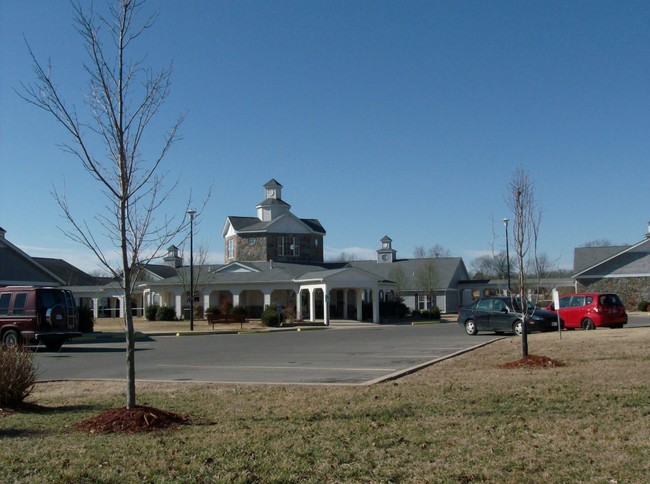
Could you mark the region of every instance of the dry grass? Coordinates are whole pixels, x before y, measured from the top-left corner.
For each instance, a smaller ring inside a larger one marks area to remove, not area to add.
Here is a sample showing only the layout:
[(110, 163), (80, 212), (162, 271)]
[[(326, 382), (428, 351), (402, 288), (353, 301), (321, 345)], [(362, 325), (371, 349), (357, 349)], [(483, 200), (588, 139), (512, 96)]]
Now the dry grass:
[[(190, 321), (149, 321), (144, 318), (134, 318), (134, 328), (136, 332), (190, 332)], [(124, 332), (124, 327), (123, 319), (118, 318), (99, 318), (95, 321), (94, 328), (94, 332)], [(213, 330), (213, 326), (207, 323), (207, 320), (197, 320), (194, 321), (194, 331), (198, 332), (202, 332), (226, 330), (240, 330), (240, 323), (222, 324), (215, 324)], [(243, 329), (259, 329), (264, 327), (259, 320), (251, 320), (243, 325)]]
[(530, 351), (565, 363), (562, 367), (501, 369), (499, 365), (520, 358), (519, 338), (509, 338), (394, 382), (368, 387), (220, 385), (216, 384), (146, 383), (139, 384), (139, 403), (190, 415), (192, 423), (173, 430), (134, 435), (87, 435), (73, 428), (77, 422), (123, 403), (123, 384), (84, 382), (38, 384), (31, 401), (40, 405), (34, 411), (12, 413), (0, 418), (0, 436), (4, 442), (0, 463), (0, 481), (7, 482), (170, 482), (576, 482), (646, 482), (650, 472), (650, 354), (650, 328), (565, 333), (561, 342), (555, 334), (530, 335)]

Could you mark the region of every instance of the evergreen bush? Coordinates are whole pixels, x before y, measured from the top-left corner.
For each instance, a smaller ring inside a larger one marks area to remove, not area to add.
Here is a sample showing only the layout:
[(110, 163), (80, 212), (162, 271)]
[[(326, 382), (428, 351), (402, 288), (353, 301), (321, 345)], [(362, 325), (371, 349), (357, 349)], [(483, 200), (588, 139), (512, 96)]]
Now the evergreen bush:
[(156, 314), (156, 320), (161, 321), (175, 321), (177, 318), (174, 308), (167, 306), (160, 306)]
[(161, 307), (157, 304), (153, 304), (151, 305), (146, 307), (145, 312), (145, 316), (148, 321), (155, 321), (157, 316), (158, 311)]
[(275, 308), (272, 308), (268, 305), (263, 312), (261, 316), (261, 321), (266, 325), (270, 327), (276, 327), (280, 325), (280, 318)]

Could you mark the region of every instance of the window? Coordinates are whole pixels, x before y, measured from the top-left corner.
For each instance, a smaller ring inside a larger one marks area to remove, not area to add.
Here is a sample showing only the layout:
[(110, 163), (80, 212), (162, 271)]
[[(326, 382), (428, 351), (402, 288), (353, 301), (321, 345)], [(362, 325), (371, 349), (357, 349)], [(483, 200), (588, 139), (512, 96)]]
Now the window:
[(417, 308), (420, 310), (426, 310), (430, 308), (429, 301), (429, 299), (427, 295), (416, 295), (417, 299)]
[(8, 313), (11, 296), (10, 292), (4, 294), (0, 295), (0, 314), (3, 315), (7, 315)]
[(25, 293), (17, 293), (15, 296), (14, 301), (13, 315), (24, 315), (25, 311), (25, 303), (27, 294)]
[(300, 255), (299, 244), (297, 237), (279, 237), (278, 246), (278, 256), (285, 256), (296, 257)]
[(234, 258), (234, 244), (233, 239), (229, 239), (227, 242), (227, 248), (228, 258), (230, 259)]
[(481, 299), (476, 306), (476, 309), (486, 311), (490, 311), (492, 308), (492, 300), (488, 299)]

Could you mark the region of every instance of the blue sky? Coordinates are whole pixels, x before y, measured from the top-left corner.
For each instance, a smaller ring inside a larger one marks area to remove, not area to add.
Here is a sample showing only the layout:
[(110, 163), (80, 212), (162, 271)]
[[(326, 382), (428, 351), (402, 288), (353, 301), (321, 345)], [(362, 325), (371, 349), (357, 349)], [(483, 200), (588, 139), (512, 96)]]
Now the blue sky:
[[(153, 147), (181, 112), (188, 110), (179, 141), (167, 156), (164, 168), (179, 184), (163, 213), (182, 212), (190, 192), (198, 199), (213, 186), (213, 194), (202, 216), (195, 243), (208, 247), (211, 263), (223, 262), (222, 226), (228, 215), (252, 216), (263, 197), (262, 185), (272, 177), (284, 185), (283, 197), (298, 217), (319, 219), (327, 231), (325, 242), (326, 257), (345, 251), (372, 259), (383, 235), (390, 235), (399, 257), (411, 257), (415, 246), (443, 245), (470, 266), (475, 256), (506, 246), (501, 218), (510, 216), (504, 200), (508, 182), (517, 167), (526, 169), (535, 183), (535, 194), (543, 209), (539, 249), (564, 268), (572, 267), (574, 247), (601, 238), (616, 244), (635, 243), (644, 236), (650, 216), (648, 173), (650, 150), (650, 4), (646, 1), (182, 1), (149, 1), (144, 8), (159, 11), (158, 21), (137, 46), (136, 55), (157, 70), (173, 60), (171, 97), (148, 132)], [(71, 5), (64, 1), (0, 2), (0, 222), (9, 240), (33, 256), (62, 258), (90, 272), (97, 267), (88, 250), (66, 238), (58, 228), (66, 224), (51, 194), (53, 186), (66, 187), (74, 211), (88, 221), (105, 206), (97, 184), (57, 145), (69, 140), (61, 127), (43, 112), (21, 100), (14, 90), (34, 79), (23, 35), (41, 61), (51, 60), (54, 76), (68, 101), (82, 110), (86, 79), (83, 72), (84, 50), (73, 26)]]

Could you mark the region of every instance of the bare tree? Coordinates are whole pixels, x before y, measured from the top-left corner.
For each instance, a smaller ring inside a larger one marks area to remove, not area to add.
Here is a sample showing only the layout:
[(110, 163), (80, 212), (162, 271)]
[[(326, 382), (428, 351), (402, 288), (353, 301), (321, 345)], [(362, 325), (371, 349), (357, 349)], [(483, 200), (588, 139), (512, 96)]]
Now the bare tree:
[(474, 259), (471, 264), (471, 267), (474, 272), (474, 278), (486, 278), (507, 279), (507, 267), (506, 252), (503, 251), (481, 256)]
[(597, 240), (590, 241), (580, 246), (582, 247), (605, 247), (615, 245), (608, 239), (595, 239)]
[[(194, 267), (193, 276), (193, 285), (190, 281), (190, 272), (183, 270), (178, 270), (178, 275), (180, 280), (183, 285), (184, 293), (186, 296), (186, 302), (190, 301), (189, 297), (196, 297), (196, 295), (201, 293), (205, 287), (205, 285), (202, 281), (204, 276), (208, 271), (210, 262), (208, 246), (206, 244), (202, 244), (196, 249), (194, 249), (193, 254), (194, 259), (192, 262)], [(200, 310), (195, 312), (195, 317), (201, 317), (204, 315), (199, 313)], [(194, 290), (194, 295), (190, 296), (191, 286)], [(181, 253), (183, 257), (185, 253), (183, 249)], [(195, 306), (195, 310), (200, 307), (199, 306)]]
[(343, 251), (338, 254), (339, 255), (332, 256), (328, 258), (328, 262), (347, 262), (360, 260), (360, 257), (356, 254), (353, 252), (349, 252)]
[[(541, 220), (541, 212), (535, 199), (534, 186), (528, 174), (522, 168), (518, 168), (514, 173), (507, 187), (506, 203), (513, 215), (512, 226), (512, 237), (514, 244), (518, 278), (518, 298), (521, 304), (523, 329), (522, 334), (522, 351), (524, 357), (528, 356), (527, 323), (528, 316), (527, 312), (526, 261), (529, 256), (536, 260), (537, 242)], [(533, 248), (533, 255), (529, 253)]]
[(395, 282), (396, 286), (397, 294), (398, 298), (402, 299), (402, 293), (406, 290), (407, 286), (407, 282), (406, 275), (403, 269), (398, 266), (393, 266), (389, 272), (389, 279)]
[(415, 247), (413, 251), (413, 258), (428, 258), (451, 257), (451, 251), (439, 244), (437, 244), (427, 249), (422, 245)]
[[(48, 66), (43, 66), (28, 45), (36, 77), (34, 84), (22, 85), (21, 98), (51, 114), (67, 131), (73, 142), (63, 144), (64, 150), (76, 157), (88, 174), (99, 184), (107, 202), (107, 211), (96, 215), (93, 222), (80, 221), (74, 215), (64, 192), (54, 188), (55, 197), (71, 227), (63, 232), (70, 238), (84, 245), (94, 253), (103, 267), (120, 280), (124, 299), (124, 320), (127, 344), (126, 355), (127, 378), (126, 407), (133, 408), (136, 404), (135, 373), (135, 345), (132, 312), (132, 298), (142, 266), (158, 255), (188, 222), (181, 220), (154, 217), (161, 211), (175, 185), (168, 188), (163, 183), (165, 175), (160, 173), (161, 163), (177, 138), (177, 130), (185, 116), (179, 116), (165, 136), (158, 153), (145, 155), (143, 142), (150, 123), (168, 97), (170, 84), (171, 66), (155, 73), (127, 57), (133, 43), (154, 24), (157, 15), (152, 15), (139, 25), (136, 20), (143, 4), (141, 0), (117, 0), (109, 5), (111, 15), (107, 17), (82, 9), (80, 4), (73, 5), (76, 28), (86, 48), (89, 60), (83, 65), (89, 78), (89, 91), (87, 95), (87, 117), (82, 119), (74, 105), (69, 106), (62, 97)], [(119, 248), (119, 262), (114, 262), (105, 250), (106, 246)]]
[(434, 258), (427, 258), (421, 266), (417, 270), (415, 273), (415, 281), (416, 287), (427, 295), (431, 303), (431, 309), (435, 304), (435, 293), (438, 286), (438, 275)]

